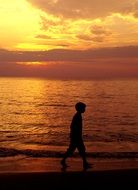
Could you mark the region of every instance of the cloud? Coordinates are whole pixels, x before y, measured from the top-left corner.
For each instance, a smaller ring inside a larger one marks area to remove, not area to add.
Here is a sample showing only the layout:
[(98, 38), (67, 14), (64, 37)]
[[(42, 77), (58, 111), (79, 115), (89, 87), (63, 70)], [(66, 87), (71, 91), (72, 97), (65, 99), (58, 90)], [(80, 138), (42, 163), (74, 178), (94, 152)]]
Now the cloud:
[(41, 26), (41, 29), (48, 29), (49, 27), (53, 27), (59, 25), (60, 23), (60, 21), (54, 17), (50, 17), (46, 16), (47, 17), (43, 16), (40, 16), (41, 20), (41, 24), (40, 22)]
[[(138, 58), (138, 53), (137, 55), (138, 50), (138, 46), (127, 46), (129, 47), (125, 47), (105, 48), (98, 49), (80, 50), (68, 50), (58, 49), (46, 51), (10, 51), (1, 49), (0, 52), (0, 61), (1, 65), (3, 62), (26, 62), (33, 61), (31, 62), (46, 61), (68, 61), (72, 62), (79, 61), (84, 61), (96, 59), (121, 58)], [(61, 44), (59, 45), (63, 45), (65, 44)]]
[(96, 42), (104, 42), (105, 40), (104, 36), (95, 36), (94, 38), (93, 36), (93, 41)]
[(51, 39), (51, 37), (47, 35), (43, 34), (38, 34), (40, 35), (36, 35), (35, 38), (42, 39)]
[[(38, 36), (47, 35), (42, 37), (45, 37), (40, 39), (47, 40), (43, 47), (48, 49), (52, 49), (53, 47), (58, 48), (58, 44), (65, 44), (65, 46), (60, 46), (61, 48), (68, 47), (68, 49), (89, 49), (91, 48), (123, 46), (136, 45), (138, 44), (138, 40), (137, 35), (138, 27), (136, 15), (137, 5), (137, 0), (96, 0), (98, 1), (86, 0), (50, 0), (45, 1), (43, 0), (30, 0), (29, 2), (33, 4), (36, 7), (44, 11), (41, 15), (41, 30)], [(46, 39), (47, 36), (51, 36), (51, 40), (48, 38)], [(53, 44), (53, 46), (45, 45), (48, 44)], [(41, 43), (37, 40), (38, 45)]]
[(9, 62), (0, 63), (0, 76), (29, 77), (40, 77), (53, 78), (64, 79), (62, 78), (69, 79), (103, 79), (124, 78), (138, 78), (138, 63), (137, 65), (138, 58), (137, 60), (123, 59), (104, 59), (100, 60), (95, 60), (86, 62), (51, 62), (47, 65), (48, 64), (40, 65), (32, 65), (20, 64), (11, 62), (7, 63)]
[(46, 12), (60, 17), (69, 18), (89, 18), (104, 17), (110, 15), (111, 13), (115, 13), (117, 12), (126, 14), (125, 13), (135, 12), (136, 10), (136, 6), (134, 6), (134, 2), (135, 3), (137, 4), (137, 0), (98, 0), (94, 1), (90, 0), (46, 0), (48, 1), (40, 0), (27, 0), (31, 3), (38, 8)]
[(110, 31), (106, 29), (102, 26), (96, 25), (95, 25), (91, 27), (91, 33), (97, 35), (109, 35), (112, 33)]
[(77, 38), (88, 41), (92, 41), (92, 37), (88, 35), (80, 34), (81, 35), (76, 35)]
[(109, 30), (104, 29), (104, 28), (103, 26), (95, 25), (93, 26), (91, 26), (87, 34), (80, 34), (75, 36), (80, 39), (85, 41), (98, 42), (104, 42), (106, 40), (106, 36), (108, 36), (112, 34)]
[(81, 35), (77, 35), (76, 37), (82, 40), (92, 42), (103, 42), (104, 40), (104, 36), (93, 36), (93, 37), (89, 35), (87, 35), (79, 34)]
[(134, 5), (134, 16), (138, 18), (138, 0), (137, 0)]
[[(124, 78), (134, 78), (132, 77), (138, 78), (138, 46), (134, 47), (126, 47), (110, 48), (106, 48), (91, 50), (93, 49), (83, 51), (77, 50), (61, 50), (37, 51), (11, 51), (0, 49), (0, 76), (13, 76), (36, 77), (59, 78), (76, 78), (80, 79), (93, 78), (97, 79)], [(35, 63), (40, 63), (42, 64), (32, 64)]]

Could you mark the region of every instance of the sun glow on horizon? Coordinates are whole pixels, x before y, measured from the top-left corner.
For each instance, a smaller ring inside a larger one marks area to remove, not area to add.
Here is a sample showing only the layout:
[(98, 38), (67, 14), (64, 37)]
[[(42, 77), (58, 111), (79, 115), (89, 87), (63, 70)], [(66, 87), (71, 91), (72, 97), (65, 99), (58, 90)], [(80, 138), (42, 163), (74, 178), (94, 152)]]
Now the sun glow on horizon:
[(45, 66), (49, 64), (50, 63), (44, 62), (40, 62), (37, 61), (33, 62), (16, 62), (16, 64), (21, 65), (34, 66)]

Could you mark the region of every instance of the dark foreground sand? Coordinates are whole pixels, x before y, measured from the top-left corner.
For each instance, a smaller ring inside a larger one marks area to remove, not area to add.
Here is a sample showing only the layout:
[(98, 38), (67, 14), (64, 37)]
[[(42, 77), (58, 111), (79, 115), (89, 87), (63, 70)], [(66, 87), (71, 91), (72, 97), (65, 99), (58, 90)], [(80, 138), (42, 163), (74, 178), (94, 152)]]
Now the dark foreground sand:
[[(15, 170), (15, 163), (13, 171), (9, 166), (9, 172), (7, 171), (4, 172), (4, 167), (0, 174), (0, 190), (29, 190), (33, 189), (37, 190), (50, 189), (85, 189), (105, 189), (103, 188), (110, 189), (121, 189), (119, 188), (126, 189), (124, 188), (133, 189), (138, 189), (138, 166), (136, 161), (109, 162), (93, 161), (94, 166), (90, 170), (84, 171), (82, 170), (80, 165), (81, 163), (80, 161), (76, 161), (76, 159), (72, 160), (69, 164), (73, 165), (65, 170), (67, 171), (62, 170), (59, 166), (59, 160), (47, 159), (41, 159), (32, 159), (28, 165), (28, 170), (25, 166), (22, 161), (22, 166), (20, 164), (20, 169), (22, 168), (22, 172), (17, 165), (17, 170)], [(40, 170), (39, 165), (43, 166), (44, 170)], [(33, 165), (35, 169), (31, 169)], [(26, 163), (28, 163), (28, 159), (27, 161)], [(44, 165), (46, 165), (45, 167), (44, 169)], [(5, 167), (7, 166), (2, 165)]]
[(10, 189), (12, 190), (16, 189), (21, 190), (36, 189), (40, 190), (41, 189), (98, 189), (99, 187), (103, 189), (104, 187), (112, 189), (116, 188), (117, 189), (121, 187), (122, 188), (137, 189), (138, 187), (138, 170), (109, 170), (111, 171), (105, 170), (107, 171), (97, 171), (91, 172), (93, 171), (81, 172), (61, 172), (35, 173), (16, 173), (4, 174), (0, 175), (0, 188), (1, 190)]

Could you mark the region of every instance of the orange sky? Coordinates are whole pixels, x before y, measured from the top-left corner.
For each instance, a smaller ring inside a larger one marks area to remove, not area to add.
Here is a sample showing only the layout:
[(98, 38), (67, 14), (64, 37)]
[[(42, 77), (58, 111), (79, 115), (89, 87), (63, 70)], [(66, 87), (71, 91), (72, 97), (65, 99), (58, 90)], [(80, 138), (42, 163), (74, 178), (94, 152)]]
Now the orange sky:
[(61, 48), (74, 49), (85, 49), (99, 47), (107, 47), (133, 45), (138, 45), (138, 0), (95, 0), (97, 1), (89, 0), (19, 0), (0, 0), (0, 48), (6, 48), (12, 50), (45, 50)]
[[(137, 61), (135, 56), (129, 55), (129, 51), (127, 51), (128, 46), (134, 47), (138, 47), (138, 0), (95, 0), (97, 1), (89, 0), (19, 0), (0, 0), (0, 68), (5, 60), (6, 60), (5, 65), (7, 64), (7, 60), (3, 58), (3, 50), (6, 50), (9, 57), (14, 52), (16, 58), (16, 53), (27, 51), (29, 52), (38, 51), (42, 52), (56, 49), (77, 51), (78, 50), (87, 51), (88, 49), (93, 50), (95, 49), (101, 53), (102, 53), (101, 49), (107, 48), (107, 50), (114, 47), (126, 48), (127, 55), (129, 58), (127, 59), (130, 64)], [(27, 60), (25, 65), (30, 65), (33, 60), (35, 62), (31, 64), (41, 65), (38, 58), (33, 59), (33, 56)], [(104, 58), (104, 64), (107, 59), (115, 64), (115, 61), (113, 57), (109, 56), (110, 50)], [(42, 59), (42, 66), (47, 65), (49, 69), (49, 64), (44, 63), (45, 59)], [(95, 61), (95, 58), (91, 57), (91, 63)], [(121, 57), (121, 62), (125, 62), (125, 55), (123, 60)], [(105, 66), (103, 67), (109, 70), (109, 66)], [(132, 74), (136, 68), (132, 67)], [(58, 58), (53, 61), (61, 61)], [(0, 76), (4, 70), (0, 70)], [(14, 67), (13, 63), (9, 69)], [(96, 59), (101, 58), (101, 54)], [(48, 59), (52, 62), (52, 57)], [(70, 61), (74, 63), (75, 59)], [(55, 64), (55, 69), (58, 64)], [(114, 65), (111, 70), (114, 70)], [(55, 56), (57, 56), (57, 50)], [(103, 66), (99, 66), (100, 69)], [(66, 55), (68, 57), (67, 52)], [(101, 59), (100, 62), (102, 64)]]

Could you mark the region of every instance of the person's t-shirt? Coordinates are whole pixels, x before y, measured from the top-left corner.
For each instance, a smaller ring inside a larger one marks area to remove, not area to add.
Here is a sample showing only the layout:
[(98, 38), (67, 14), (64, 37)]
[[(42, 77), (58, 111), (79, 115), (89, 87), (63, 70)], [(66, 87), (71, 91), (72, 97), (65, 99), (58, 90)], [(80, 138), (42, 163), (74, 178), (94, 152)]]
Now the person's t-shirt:
[(70, 133), (70, 138), (76, 140), (82, 138), (82, 118), (81, 113), (77, 112), (74, 116), (71, 123), (70, 130), (71, 130)]

